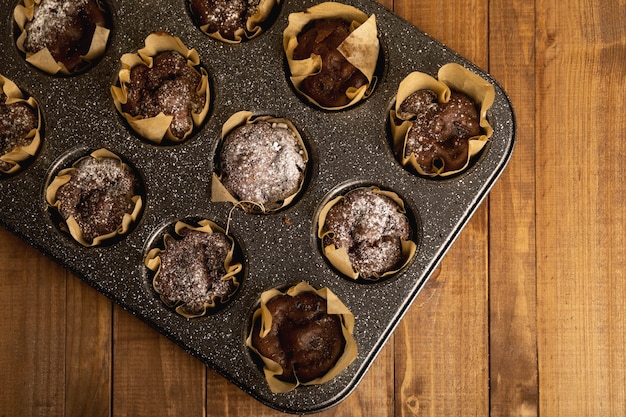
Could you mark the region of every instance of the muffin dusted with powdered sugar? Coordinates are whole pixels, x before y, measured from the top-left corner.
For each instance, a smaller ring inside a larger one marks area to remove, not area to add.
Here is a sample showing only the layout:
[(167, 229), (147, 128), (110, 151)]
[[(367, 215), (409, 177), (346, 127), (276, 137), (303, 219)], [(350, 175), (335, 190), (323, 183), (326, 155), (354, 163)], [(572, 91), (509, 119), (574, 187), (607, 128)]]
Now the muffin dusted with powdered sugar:
[(59, 68), (48, 67), (44, 59), (35, 58), (34, 64), (39, 66), (38, 61), (42, 63), (42, 69), (53, 73), (57, 70), (66, 73), (73, 73), (89, 66), (90, 61), (102, 55), (107, 41), (109, 31), (108, 27), (109, 16), (101, 1), (95, 0), (24, 0), (22, 5), (18, 6), (14, 14), (16, 21), (23, 32), (18, 41), (18, 47), (30, 57), (45, 50), (50, 54), (53, 59), (64, 66)]
[[(39, 123), (37, 111), (24, 101), (7, 104), (7, 96), (0, 92), (0, 156), (8, 154), (18, 147), (25, 147), (31, 144), (33, 137), (29, 135), (32, 130), (38, 128)], [(15, 164), (14, 162), (5, 161), (0, 159), (0, 171), (5, 172), (10, 171)]]
[(233, 280), (224, 280), (220, 278), (226, 274), (224, 264), (232, 245), (231, 240), (224, 234), (219, 232), (211, 233), (190, 230), (183, 239), (170, 241), (167, 249), (161, 253), (161, 264), (160, 271), (153, 284), (155, 289), (161, 296), (165, 303), (169, 305), (183, 305), (189, 314), (199, 315), (203, 314), (206, 305), (215, 303), (215, 298), (226, 299), (236, 288)]
[(180, 143), (194, 133), (204, 121), (208, 114), (210, 102), (210, 89), (207, 70), (201, 65), (199, 55), (194, 48), (189, 49), (180, 39), (165, 32), (154, 32), (146, 37), (145, 46), (134, 53), (127, 53), (121, 56), (121, 66), (116, 84), (110, 87), (115, 107), (135, 133), (152, 143)]
[(197, 25), (207, 35), (225, 42), (234, 43), (253, 38), (261, 33), (275, 7), (279, 4), (281, 0), (188, 0), (189, 9)]
[(205, 103), (205, 97), (196, 94), (201, 82), (201, 75), (194, 68), (189, 66), (185, 57), (176, 52), (169, 51), (158, 54), (154, 57), (152, 67), (137, 65), (131, 70), (130, 79), (127, 85), (128, 91), (127, 103), (122, 104), (122, 110), (134, 117), (140, 116), (145, 118), (154, 117), (161, 113), (172, 116), (172, 120), (169, 129), (176, 138), (182, 139), (186, 133), (193, 129), (192, 113), (201, 113)]
[(174, 227), (175, 233), (163, 235), (163, 246), (151, 249), (146, 256), (145, 265), (155, 273), (152, 280), (152, 286), (166, 306), (175, 309), (177, 313), (187, 318), (199, 317), (212, 312), (229, 301), (240, 285), (240, 275), (242, 265), (235, 241), (220, 227), (211, 221), (204, 219), (194, 225), (178, 221)]
[(224, 139), (218, 155), (217, 165), (222, 185), (235, 201), (249, 203), (264, 211), (277, 209), (285, 205), (287, 200), (296, 195), (302, 186), (307, 160), (307, 154), (299, 136), (288, 124), (277, 119), (263, 119), (241, 125), (233, 129)]
[(403, 206), (399, 205), (396, 193), (384, 192), (375, 188), (358, 188), (335, 200), (327, 205), (320, 218), (320, 235), (325, 255), (335, 266), (347, 275), (370, 280), (378, 279), (385, 274), (398, 269), (414, 254), (415, 243), (411, 241), (411, 228)]
[(136, 220), (142, 208), (142, 200), (140, 194), (140, 181), (134, 170), (113, 153), (104, 149), (100, 149), (85, 157), (80, 159), (70, 168), (61, 170), (47, 188), (46, 196), (48, 203), (56, 209), (66, 223), (62, 228), (66, 228), (75, 239), (85, 246), (94, 246), (117, 235), (125, 234)]

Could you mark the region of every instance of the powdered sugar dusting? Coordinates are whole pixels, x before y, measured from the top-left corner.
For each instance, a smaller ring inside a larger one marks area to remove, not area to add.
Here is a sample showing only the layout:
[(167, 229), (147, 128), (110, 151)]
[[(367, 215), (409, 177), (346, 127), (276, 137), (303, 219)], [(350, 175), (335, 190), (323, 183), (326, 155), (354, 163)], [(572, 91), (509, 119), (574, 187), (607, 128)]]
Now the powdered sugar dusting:
[(67, 25), (72, 21), (77, 8), (87, 3), (87, 0), (76, 0), (72, 1), (62, 0), (43, 0), (35, 9), (32, 21), (29, 24), (27, 32), (27, 43), (30, 50), (38, 51), (46, 47), (48, 42), (56, 38), (62, 33), (67, 30)]
[(220, 165), (223, 175), (222, 182), (229, 191), (241, 200), (257, 202), (266, 205), (276, 203), (297, 192), (302, 179), (305, 166), (304, 152), (300, 146), (294, 133), (284, 124), (271, 124), (267, 122), (259, 122), (252, 124), (247, 124), (237, 129), (226, 138), (220, 157)]
[(351, 262), (363, 278), (370, 278), (392, 269), (401, 259), (401, 239), (409, 240), (410, 230), (408, 220), (404, 214), (400, 212), (400, 207), (389, 197), (375, 193), (369, 189), (357, 189), (346, 195), (344, 199), (330, 209), (326, 218), (325, 229), (334, 232), (325, 239), (324, 245), (334, 244), (338, 248), (346, 248)]
[(71, 216), (75, 218), (86, 240), (90, 241), (95, 237), (108, 234), (116, 230), (121, 224), (123, 216), (133, 211), (134, 203), (131, 199), (136, 194), (137, 180), (129, 167), (112, 158), (98, 158), (88, 157), (78, 163), (69, 182), (59, 188), (56, 197), (60, 204), (59, 210), (65, 219)]
[[(37, 127), (38, 122), (35, 110), (23, 103), (15, 103), (8, 105), (6, 104), (6, 96), (0, 92), (0, 155), (4, 155), (10, 152), (18, 146), (28, 146), (31, 142), (32, 138), (27, 138), (28, 133), (33, 129)], [(11, 168), (11, 164), (0, 160), (0, 169), (7, 170)]]
[(214, 306), (216, 298), (227, 298), (235, 289), (233, 279), (221, 280), (226, 273), (224, 263), (232, 244), (228, 237), (224, 234), (219, 232), (211, 233), (190, 230), (182, 240), (169, 240), (166, 250), (161, 254), (161, 267), (154, 281), (155, 288), (169, 305), (183, 305), (186, 311), (195, 314), (202, 314), (206, 307)]

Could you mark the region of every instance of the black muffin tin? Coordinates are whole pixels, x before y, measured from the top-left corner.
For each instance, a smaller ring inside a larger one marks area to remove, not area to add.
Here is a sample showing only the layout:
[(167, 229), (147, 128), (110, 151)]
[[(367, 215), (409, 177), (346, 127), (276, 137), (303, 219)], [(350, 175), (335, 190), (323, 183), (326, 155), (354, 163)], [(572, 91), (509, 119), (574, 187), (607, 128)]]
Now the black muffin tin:
[[(381, 63), (378, 81), (370, 97), (350, 109), (333, 112), (316, 109), (299, 98), (290, 84), (281, 40), (289, 13), (302, 11), (320, 2), (286, 0), (265, 33), (252, 40), (232, 46), (207, 37), (194, 25), (184, 0), (106, 0), (112, 14), (113, 27), (106, 55), (90, 70), (80, 75), (61, 77), (49, 76), (26, 63), (14, 42), (17, 35), (11, 13), (3, 13), (0, 41), (0, 72), (39, 102), (44, 120), (43, 145), (31, 164), (15, 176), (0, 178), (0, 223), (159, 331), (258, 400), (281, 411), (296, 413), (316, 412), (336, 404), (355, 389), (415, 297), (505, 167), (514, 146), (515, 124), (511, 103), (498, 83), (484, 71), (373, 1), (367, 0), (345, 1), (369, 15), (376, 14), (381, 48)], [(440, 65), (456, 61), (493, 83), (497, 97), (487, 116), (495, 131), (486, 147), (465, 172), (445, 179), (422, 178), (404, 169), (393, 156), (387, 120), (399, 82), (413, 70), (436, 75)], [(342, 374), (324, 385), (300, 387), (286, 394), (271, 394), (258, 363), (244, 345), (249, 319), (263, 290), (295, 284), (304, 279), (317, 288), (329, 287), (356, 316), (355, 337), (359, 350), (358, 357)], [(109, 88), (116, 80), (122, 54), (142, 48), (147, 35), (160, 30), (181, 38), (188, 48), (195, 48), (209, 73), (212, 101), (207, 121), (183, 144), (159, 146), (137, 138), (114, 108)], [(249, 214), (226, 203), (211, 203), (211, 175), (222, 124), (237, 110), (288, 118), (299, 129), (311, 155), (304, 190), (291, 206), (274, 214)], [(366, 184), (397, 192), (407, 203), (418, 246), (415, 258), (399, 273), (378, 283), (363, 283), (344, 278), (323, 259), (316, 233), (316, 217), (321, 206), (335, 195)], [(245, 264), (243, 281), (233, 301), (211, 316), (187, 320), (164, 306), (151, 286), (151, 272), (143, 265), (144, 256), (178, 220), (197, 220), (204, 217), (226, 227), (241, 247)], [(104, 146), (134, 166), (142, 177), (145, 206), (139, 222), (128, 235), (104, 247), (84, 248), (61, 230), (47, 208), (44, 195), (46, 184), (60, 169), (70, 165), (75, 159)], [(0, 0), (1, 10), (14, 10), (16, 0)]]

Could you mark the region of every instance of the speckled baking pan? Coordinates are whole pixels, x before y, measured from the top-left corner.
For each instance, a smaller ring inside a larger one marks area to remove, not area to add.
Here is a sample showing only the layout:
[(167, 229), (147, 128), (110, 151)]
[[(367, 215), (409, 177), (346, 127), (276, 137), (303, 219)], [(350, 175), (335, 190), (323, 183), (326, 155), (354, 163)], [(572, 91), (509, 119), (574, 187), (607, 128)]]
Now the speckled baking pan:
[[(429, 276), (503, 170), (514, 147), (515, 125), (513, 110), (504, 90), (487, 73), (371, 0), (346, 0), (369, 15), (376, 14), (382, 53), (378, 82), (371, 96), (355, 107), (337, 112), (321, 111), (301, 101), (289, 84), (281, 40), (289, 15), (319, 2), (285, 0), (268, 31), (253, 40), (233, 45), (209, 38), (194, 25), (183, 1), (154, 0), (144, 1), (108, 0), (113, 26), (106, 55), (82, 76), (58, 77), (45, 74), (24, 61), (14, 42), (16, 37), (11, 13), (3, 13), (0, 31), (0, 72), (38, 100), (44, 117), (43, 144), (33, 161), (20, 174), (0, 179), (0, 223), (187, 350), (261, 402), (284, 412), (305, 413), (320, 411), (341, 401), (356, 387)], [(436, 75), (439, 66), (456, 61), (494, 84), (496, 99), (487, 116), (495, 130), (487, 146), (464, 173), (438, 180), (418, 177), (404, 169), (392, 155), (387, 119), (399, 82), (413, 70)], [(302, 387), (285, 394), (272, 394), (257, 364), (244, 345), (249, 317), (262, 291), (292, 284), (305, 279), (315, 287), (329, 287), (356, 316), (355, 335), (360, 354), (344, 373), (324, 385)], [(161, 146), (137, 138), (116, 111), (108, 88), (116, 80), (121, 55), (141, 48), (146, 37), (154, 31), (167, 31), (197, 50), (210, 78), (212, 101), (207, 122), (183, 144)], [(290, 119), (300, 132), (309, 149), (310, 170), (302, 193), (291, 206), (273, 214), (248, 214), (225, 203), (211, 203), (211, 175), (222, 124), (234, 113), (243, 110)], [(417, 239), (417, 255), (399, 274), (376, 283), (363, 283), (344, 278), (323, 259), (316, 236), (316, 218), (319, 208), (334, 195), (362, 185), (374, 185), (394, 191), (406, 201)], [(151, 286), (151, 276), (143, 261), (146, 254), (177, 221), (204, 218), (226, 226), (241, 248), (245, 264), (243, 281), (233, 301), (211, 316), (188, 320), (164, 306)], [(85, 248), (61, 231), (47, 209), (44, 192), (48, 180), (79, 157), (103, 146), (119, 155), (142, 175), (145, 206), (139, 221), (129, 234), (104, 247)], [(14, 10), (17, 0), (0, 0), (2, 10)]]

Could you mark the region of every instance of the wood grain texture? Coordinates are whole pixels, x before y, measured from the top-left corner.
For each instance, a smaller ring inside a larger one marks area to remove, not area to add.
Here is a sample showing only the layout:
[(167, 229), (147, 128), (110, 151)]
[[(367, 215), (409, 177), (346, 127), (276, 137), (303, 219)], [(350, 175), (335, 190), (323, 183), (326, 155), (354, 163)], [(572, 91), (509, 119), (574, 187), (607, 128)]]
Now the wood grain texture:
[(65, 355), (66, 415), (71, 416), (82, 416), (105, 417), (110, 415), (111, 411), (112, 353), (112, 302), (76, 277), (70, 276), (67, 280), (66, 288), (67, 300), (66, 304), (67, 312), (65, 325), (67, 330)]
[(564, 2), (541, 0), (537, 2), (537, 107), (536, 132), (537, 184), (537, 251), (538, 333), (540, 408), (542, 415), (560, 416), (575, 415), (622, 415), (626, 411), (624, 333), (626, 245), (624, 164), (626, 120), (623, 115), (624, 99), (623, 91), (626, 78), (624, 67), (626, 60), (626, 28), (622, 23), (626, 17), (625, 2), (598, 3), (579, 1)]
[(536, 293), (535, 160), (535, 133), (534, 126), (535, 104), (535, 10), (533, 2), (513, 2), (498, 1), (490, 3), (489, 72), (506, 87), (516, 112), (517, 120), (516, 148), (506, 171), (492, 190), (489, 197), (489, 251), (490, 255), (489, 276), (490, 393), (490, 416), (534, 416), (538, 415), (537, 335)]
[(114, 309), (113, 330), (114, 343), (113, 348), (113, 416), (130, 417), (143, 415), (152, 416), (201, 416), (206, 414), (206, 368), (202, 363), (116, 305)]
[(0, 416), (38, 416), (65, 415), (65, 363), (66, 271), (5, 230), (0, 230), (0, 278), (0, 336)]

